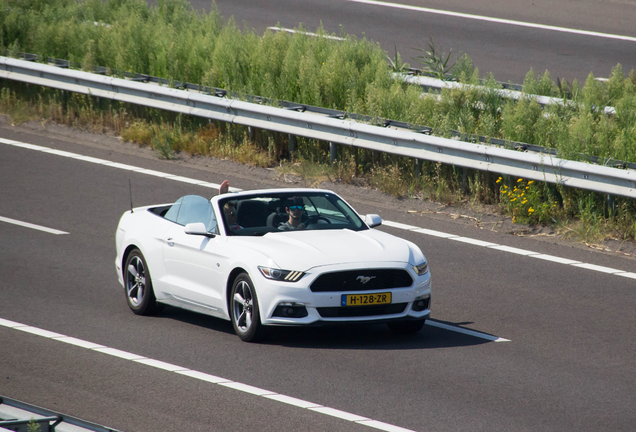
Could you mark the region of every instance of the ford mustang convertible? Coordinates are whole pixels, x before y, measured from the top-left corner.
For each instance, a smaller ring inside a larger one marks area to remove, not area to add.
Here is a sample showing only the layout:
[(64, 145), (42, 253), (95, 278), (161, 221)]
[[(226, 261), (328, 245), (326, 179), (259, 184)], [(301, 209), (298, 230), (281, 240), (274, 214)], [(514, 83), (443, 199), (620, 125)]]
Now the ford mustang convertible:
[(414, 333), (421, 329), (430, 313), (431, 291), (430, 273), (426, 259), (418, 247), (411, 242), (374, 229), (383, 222), (378, 215), (369, 214), (361, 217), (340, 197), (331, 191), (311, 189), (273, 189), (221, 194), (209, 199), (193, 195), (184, 196), (174, 203), (135, 208), (123, 214), (116, 232), (116, 270), (130, 309), (136, 314), (144, 315), (158, 313), (163, 305), (170, 305), (231, 321), (238, 336), (244, 341), (258, 341), (269, 326), (296, 326), (347, 323), (385, 322), (394, 333)]

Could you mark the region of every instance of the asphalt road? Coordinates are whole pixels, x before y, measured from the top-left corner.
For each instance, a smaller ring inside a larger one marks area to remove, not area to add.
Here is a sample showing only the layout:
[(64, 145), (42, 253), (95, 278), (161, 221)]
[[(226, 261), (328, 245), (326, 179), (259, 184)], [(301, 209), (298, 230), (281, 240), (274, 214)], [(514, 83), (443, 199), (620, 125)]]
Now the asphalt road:
[[(116, 278), (114, 236), (119, 216), (129, 208), (128, 179), (132, 179), (135, 205), (170, 202), (185, 194), (210, 195), (209, 189), (52, 154), (0, 144), (0, 216), (66, 231), (68, 235), (56, 235), (0, 221), (0, 317), (184, 367), (411, 430), (420, 431), (633, 431), (636, 424), (636, 343), (632, 334), (636, 325), (636, 280), (388, 227), (381, 228), (417, 243), (428, 257), (433, 275), (432, 319), (504, 338), (509, 342), (496, 342), (431, 326), (411, 337), (395, 337), (384, 326), (277, 330), (262, 344), (246, 344), (233, 334), (230, 323), (168, 307), (159, 317), (137, 317), (130, 312)], [(121, 430), (256, 431), (377, 431), (361, 424), (9, 328), (0, 325), (0, 394)], [(394, 211), (388, 203), (344, 196), (362, 213), (378, 213), (385, 219), (627, 271), (636, 269), (636, 260), (471, 227), (452, 221)], [(2, 126), (0, 137), (26, 142), (217, 183), (228, 177), (234, 187), (245, 188), (273, 185), (249, 178), (87, 145), (44, 131), (39, 133)]]
[[(388, 6), (358, 3), (348, 0), (216, 0), (216, 4), (223, 17), (233, 16), (237, 22), (261, 35), (267, 27), (278, 25), (292, 29), (303, 23), (309, 31), (314, 31), (322, 24), (326, 30), (339, 35), (343, 27), (346, 33), (369, 38), (379, 43), (391, 55), (396, 45), (404, 60), (414, 67), (422, 67), (414, 58), (422, 53), (414, 49), (428, 48), (429, 37), (433, 36), (438, 47), (443, 46), (446, 52), (452, 47), (453, 53), (466, 52), (483, 75), (491, 71), (498, 81), (520, 83), (531, 68), (540, 74), (548, 70), (553, 78), (585, 80), (591, 71), (597, 77), (608, 77), (613, 67), (620, 63), (626, 74), (632, 69), (636, 69), (636, 42), (565, 32), (561, 29), (570, 29), (614, 35), (636, 37), (636, 1), (598, 0), (569, 1), (559, 0), (510, 1), (500, 0), (480, 0), (469, 2), (457, 0), (411, 0), (387, 1)], [(389, 5), (404, 5), (474, 15), (480, 19), (444, 15), (418, 10), (398, 9)], [(483, 17), (558, 27), (558, 30), (523, 27), (513, 23), (497, 23), (486, 21)], [(194, 8), (210, 10), (210, 2), (206, 0), (190, 0)]]

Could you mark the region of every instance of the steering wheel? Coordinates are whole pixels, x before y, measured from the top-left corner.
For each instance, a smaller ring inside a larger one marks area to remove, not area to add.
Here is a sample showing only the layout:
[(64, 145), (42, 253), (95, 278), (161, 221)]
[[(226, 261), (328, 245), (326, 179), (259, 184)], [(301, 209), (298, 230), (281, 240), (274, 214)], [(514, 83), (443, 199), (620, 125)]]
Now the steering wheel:
[(309, 216), (305, 223), (305, 225), (315, 224), (320, 220), (324, 221), (328, 224), (331, 224), (331, 221), (328, 219), (322, 216), (318, 215), (311, 215), (313, 216)]

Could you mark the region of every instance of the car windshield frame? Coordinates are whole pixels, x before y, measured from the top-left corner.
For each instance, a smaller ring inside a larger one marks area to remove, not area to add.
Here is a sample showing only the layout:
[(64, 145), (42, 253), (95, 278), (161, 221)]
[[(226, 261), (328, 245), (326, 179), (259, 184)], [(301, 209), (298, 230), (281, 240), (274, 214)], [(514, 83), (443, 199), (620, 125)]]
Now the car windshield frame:
[[(259, 236), (287, 232), (318, 230), (339, 230), (346, 229), (354, 231), (360, 231), (369, 229), (362, 218), (341, 198), (336, 194), (324, 191), (287, 191), (283, 192), (264, 192), (260, 193), (235, 195), (231, 194), (218, 200), (222, 225), (227, 236)], [(301, 222), (305, 224), (303, 229), (289, 229), (289, 225), (282, 227), (289, 218), (285, 208), (294, 204), (299, 204), (299, 198), (304, 206)]]

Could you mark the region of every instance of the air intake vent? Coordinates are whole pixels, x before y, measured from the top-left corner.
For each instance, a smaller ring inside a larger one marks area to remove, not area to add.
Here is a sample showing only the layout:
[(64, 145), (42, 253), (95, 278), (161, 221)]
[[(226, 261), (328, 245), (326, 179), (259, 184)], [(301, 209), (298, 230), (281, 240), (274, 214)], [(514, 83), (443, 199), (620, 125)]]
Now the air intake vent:
[(398, 303), (394, 304), (377, 306), (340, 307), (328, 307), (316, 308), (322, 318), (335, 318), (358, 317), (367, 317), (378, 316), (402, 313), (405, 310), (407, 303)]

